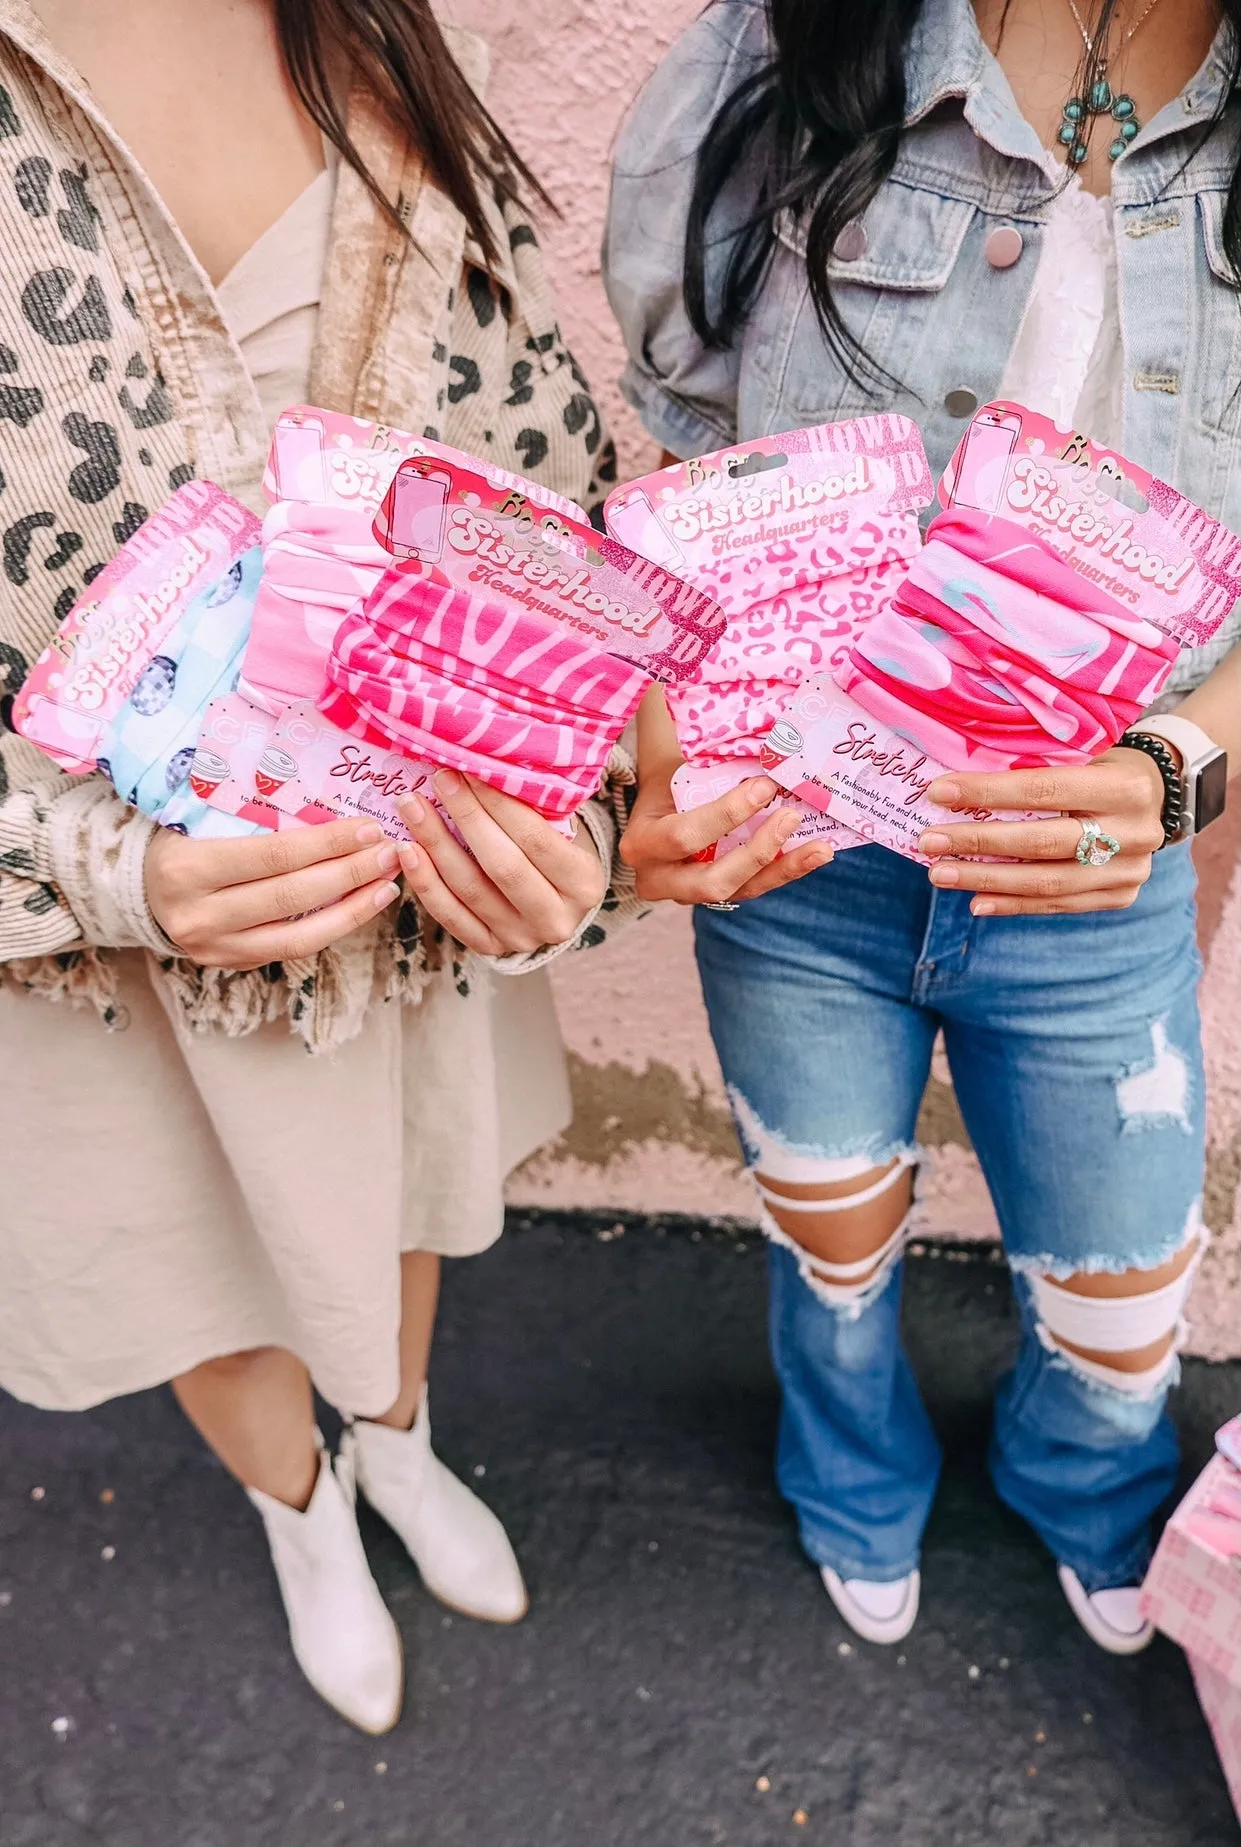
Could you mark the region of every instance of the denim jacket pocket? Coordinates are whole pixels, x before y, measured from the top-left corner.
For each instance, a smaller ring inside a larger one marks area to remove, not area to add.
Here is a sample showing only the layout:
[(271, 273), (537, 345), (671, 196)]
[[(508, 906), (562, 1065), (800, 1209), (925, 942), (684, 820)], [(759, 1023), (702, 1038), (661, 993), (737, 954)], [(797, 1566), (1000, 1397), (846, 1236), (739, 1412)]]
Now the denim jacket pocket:
[(918, 358), (979, 208), (975, 204), (890, 179), (880, 190), (859, 222), (842, 237), (827, 267), (834, 299), (849, 333), (894, 382), (865, 385), (829, 348), (816, 316), (807, 281), (805, 228), (786, 215), (777, 225), (777, 243), (770, 284), (764, 291), (747, 357), (760, 373), (771, 367), (765, 382), (770, 395), (769, 411), (784, 421), (826, 421), (895, 407), (915, 416), (921, 401), (913, 383), (927, 370)]

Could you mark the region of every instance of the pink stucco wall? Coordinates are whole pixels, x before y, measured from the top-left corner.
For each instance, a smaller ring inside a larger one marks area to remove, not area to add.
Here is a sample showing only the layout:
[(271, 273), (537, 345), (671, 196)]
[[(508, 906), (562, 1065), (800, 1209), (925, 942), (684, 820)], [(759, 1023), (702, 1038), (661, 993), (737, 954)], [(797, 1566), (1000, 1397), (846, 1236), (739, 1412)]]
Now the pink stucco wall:
[[(513, 1178), (514, 1200), (653, 1211), (674, 1210), (751, 1215), (753, 1199), (741, 1177), (722, 1084), (698, 991), (686, 913), (666, 908), (611, 949), (567, 960), (556, 971), (557, 997), (571, 1064), (577, 1114), (571, 1131)], [(614, 388), (623, 358), (601, 286), (598, 254), (610, 148), (627, 105), (661, 52), (698, 11), (702, 0), (627, 0), (624, 8), (586, 0), (451, 0), (446, 13), (489, 39), (494, 57), (490, 99), (494, 112), (559, 204), (562, 217), (542, 227), (565, 330), (601, 401), (620, 445), (622, 475), (639, 474), (655, 460), (653, 448)], [(1210, 1166), (1205, 1212), (1217, 1242), (1195, 1293), (1193, 1349), (1217, 1357), (1241, 1351), (1241, 881), (1236, 808), (1230, 825), (1204, 837), (1202, 941), (1208, 965), (1203, 991), (1209, 1085)], [(995, 1236), (996, 1220), (942, 1063), (938, 1058), (919, 1127), (927, 1153), (922, 1186), (922, 1228), (934, 1235)]]
[(562, 216), (540, 227), (558, 287), (562, 325), (605, 410), (620, 447), (624, 472), (636, 475), (656, 459), (649, 441), (614, 387), (622, 355), (600, 281), (599, 245), (606, 195), (609, 151), (628, 104), (664, 50), (701, 9), (702, 0), (627, 0), (623, 7), (591, 0), (449, 0), (447, 16), (481, 34), (493, 48), (493, 70), (489, 98), (494, 114), (554, 199)]

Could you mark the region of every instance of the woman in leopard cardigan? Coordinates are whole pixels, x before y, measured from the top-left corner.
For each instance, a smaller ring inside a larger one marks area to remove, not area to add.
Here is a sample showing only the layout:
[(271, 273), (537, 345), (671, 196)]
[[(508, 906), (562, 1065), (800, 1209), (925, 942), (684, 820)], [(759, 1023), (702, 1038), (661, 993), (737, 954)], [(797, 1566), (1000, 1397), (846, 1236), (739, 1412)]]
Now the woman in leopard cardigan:
[[(526, 1609), (521, 1575), (499, 1522), (431, 1453), (424, 1383), (441, 1256), (477, 1252), (499, 1234), (503, 1174), (567, 1120), (567, 1085), (541, 964), (556, 949), (596, 940), (629, 903), (610, 881), (617, 820), (601, 798), (570, 844), (508, 799), (462, 785), (449, 798), (485, 869), (468, 888), (427, 831), (398, 896), (393, 852), (345, 825), (252, 841), (200, 843), (155, 830), (99, 777), (67, 779), (0, 722), (0, 1118), (6, 1126), (5, 1208), (0, 1220), (0, 1385), (35, 1404), (69, 1410), (164, 1380), (263, 1514), (300, 1665), (322, 1696), (370, 1731), (395, 1723), (401, 1698), (401, 1644), (363, 1558), (353, 1508), (355, 1482), (399, 1533), (433, 1592), (473, 1615), (511, 1622)], [(183, 479), (206, 477), (261, 511), (259, 482), (273, 416), (299, 398), (442, 438), (589, 503), (612, 466), (597, 411), (557, 328), (535, 236), (518, 199), (532, 184), (477, 100), (485, 62), (476, 41), (438, 29), (424, 0), (257, 0), (168, 10), (157, 0), (101, 9), (88, 0), (0, 0), (0, 529), (0, 717), (61, 618), (116, 548)], [(311, 1381), (347, 1415), (346, 1440), (333, 1468), (313, 1425)]]

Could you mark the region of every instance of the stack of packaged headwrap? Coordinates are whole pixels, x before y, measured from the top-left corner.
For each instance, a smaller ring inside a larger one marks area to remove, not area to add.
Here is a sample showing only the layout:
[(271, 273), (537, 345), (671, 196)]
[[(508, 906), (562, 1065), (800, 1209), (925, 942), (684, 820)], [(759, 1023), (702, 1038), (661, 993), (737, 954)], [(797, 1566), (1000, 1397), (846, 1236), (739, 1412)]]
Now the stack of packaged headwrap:
[(434, 801), (434, 769), (459, 768), (526, 801), (567, 832), (578, 807), (599, 789), (609, 754), (651, 681), (693, 677), (724, 631), (726, 618), (712, 599), (594, 530), (578, 507), (547, 489), (433, 443), (352, 418), (300, 408), (280, 418), (264, 483), (274, 503), (263, 525), (210, 484), (188, 483), (132, 538), (74, 611), (28, 681), (15, 715), (19, 728), (71, 770), (103, 769), (124, 796), (164, 823), (194, 834), (224, 834), (322, 823), (348, 814), (377, 821), (396, 839), (406, 835), (395, 803), (418, 789)]
[(766, 745), (779, 785), (867, 838), (915, 858), (921, 831), (953, 817), (925, 801), (927, 785), (946, 770), (992, 771), (1086, 761), (1111, 747), (1163, 689), (1182, 647), (1207, 642), (1241, 594), (1241, 540), (1174, 490), (1124, 459), (1014, 404), (999, 401), (978, 412), (939, 486), (942, 511), (929, 527), (928, 540), (891, 596), (828, 673), (809, 675)]

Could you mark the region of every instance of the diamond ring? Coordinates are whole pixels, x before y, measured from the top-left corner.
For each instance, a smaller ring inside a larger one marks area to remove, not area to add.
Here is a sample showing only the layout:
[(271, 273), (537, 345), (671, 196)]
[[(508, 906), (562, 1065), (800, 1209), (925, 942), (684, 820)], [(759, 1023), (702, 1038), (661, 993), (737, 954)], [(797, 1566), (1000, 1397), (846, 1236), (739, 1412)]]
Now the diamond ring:
[(705, 903), (703, 908), (717, 912), (734, 912), (740, 908), (739, 904), (725, 900)]
[(1120, 842), (1113, 836), (1103, 831), (1096, 821), (1090, 820), (1081, 820), (1082, 836), (1076, 848), (1075, 856), (1078, 864), (1086, 868), (1097, 868), (1107, 865), (1121, 850)]

